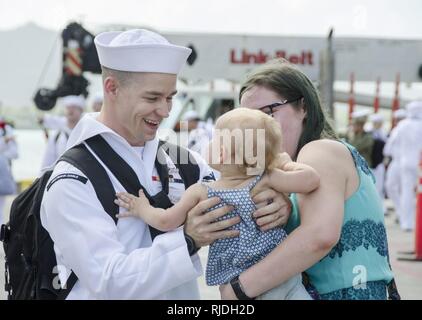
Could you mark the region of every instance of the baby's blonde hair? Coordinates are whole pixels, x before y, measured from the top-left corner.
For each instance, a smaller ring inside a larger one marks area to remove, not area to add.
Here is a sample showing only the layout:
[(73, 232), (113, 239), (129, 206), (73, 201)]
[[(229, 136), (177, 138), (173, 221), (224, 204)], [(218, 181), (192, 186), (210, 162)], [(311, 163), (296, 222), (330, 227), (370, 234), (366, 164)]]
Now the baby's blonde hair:
[[(238, 129), (242, 132), (242, 146), (238, 146), (232, 137), (230, 148), (232, 152), (231, 156), (243, 159), (241, 166), (245, 167), (245, 170), (249, 169), (266, 170), (271, 170), (277, 167), (278, 157), (281, 151), (282, 137), (280, 126), (272, 117), (260, 111), (246, 108), (236, 108), (220, 116), (216, 123), (216, 129), (228, 129), (231, 131)], [(258, 148), (258, 143), (262, 143), (258, 139), (258, 129), (263, 129), (265, 133), (265, 162), (256, 161), (254, 155), (257, 156)], [(252, 158), (245, 152), (247, 143), (253, 143), (253, 153)], [(248, 129), (253, 131), (253, 141), (246, 141), (247, 136), (246, 131)]]

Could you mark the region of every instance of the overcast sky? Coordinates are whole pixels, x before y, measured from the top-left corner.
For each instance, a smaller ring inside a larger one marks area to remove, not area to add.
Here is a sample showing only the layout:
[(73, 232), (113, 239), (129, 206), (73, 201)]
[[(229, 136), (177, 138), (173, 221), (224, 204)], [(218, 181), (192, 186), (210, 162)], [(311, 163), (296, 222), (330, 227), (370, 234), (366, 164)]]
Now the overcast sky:
[(412, 38), (422, 39), (422, 0), (416, 0), (291, 0), (133, 0), (16, 0), (0, 0), (0, 29), (10, 29), (31, 21), (48, 28), (60, 30), (72, 19), (82, 22), (87, 26), (94, 26), (104, 24), (132, 24), (142, 26), (148, 26), (164, 31), (210, 32), (259, 34), (326, 35), (330, 25), (334, 27), (337, 36)]

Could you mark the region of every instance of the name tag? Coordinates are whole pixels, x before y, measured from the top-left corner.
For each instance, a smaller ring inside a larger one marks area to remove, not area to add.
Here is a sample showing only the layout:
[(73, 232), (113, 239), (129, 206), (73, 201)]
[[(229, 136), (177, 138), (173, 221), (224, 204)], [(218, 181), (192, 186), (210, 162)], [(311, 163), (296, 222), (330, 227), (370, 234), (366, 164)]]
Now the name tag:
[(174, 177), (173, 175), (169, 175), (169, 183), (182, 183), (182, 184), (184, 183), (182, 179), (178, 177)]

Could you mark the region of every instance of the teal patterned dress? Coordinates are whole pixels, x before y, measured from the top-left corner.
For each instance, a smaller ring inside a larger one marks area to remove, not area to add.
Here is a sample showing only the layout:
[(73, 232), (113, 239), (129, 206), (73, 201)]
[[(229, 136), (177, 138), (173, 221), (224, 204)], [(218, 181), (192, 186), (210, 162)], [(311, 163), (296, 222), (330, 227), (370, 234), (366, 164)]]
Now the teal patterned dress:
[[(343, 142), (352, 154), (360, 180), (359, 187), (351, 197), (345, 201), (344, 212), (344, 219), (342, 227), (340, 240), (325, 257), (306, 271), (311, 283), (316, 289), (322, 299), (331, 300), (385, 300), (387, 296), (386, 286), (392, 280), (393, 276), (388, 260), (388, 246), (382, 204), (374, 184), (375, 180), (366, 162), (353, 146)], [(293, 211), (285, 231), (289, 233), (300, 224), (299, 210), (296, 194), (292, 194)]]

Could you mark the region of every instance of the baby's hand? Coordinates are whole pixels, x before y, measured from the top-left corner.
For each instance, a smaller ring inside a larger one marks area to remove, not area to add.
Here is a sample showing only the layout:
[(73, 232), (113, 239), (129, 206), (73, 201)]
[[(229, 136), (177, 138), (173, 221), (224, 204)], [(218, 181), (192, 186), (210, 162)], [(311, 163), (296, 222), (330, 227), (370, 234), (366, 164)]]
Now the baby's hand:
[(283, 170), (289, 170), (287, 169), (286, 169), (286, 165), (292, 162), (292, 160), (288, 153), (284, 152), (278, 154), (276, 159), (272, 162), (269, 169), (275, 169), (275, 168)]
[(113, 202), (122, 207), (128, 210), (115, 216), (119, 218), (130, 217), (141, 217), (141, 210), (146, 207), (150, 205), (148, 200), (141, 189), (139, 191), (139, 198), (133, 195), (126, 192), (116, 193), (117, 198)]
[(291, 158), (287, 152), (282, 152), (284, 153), (279, 154), (279, 159), (281, 167), (282, 170), (286, 170), (285, 168), (287, 164), (293, 162)]

